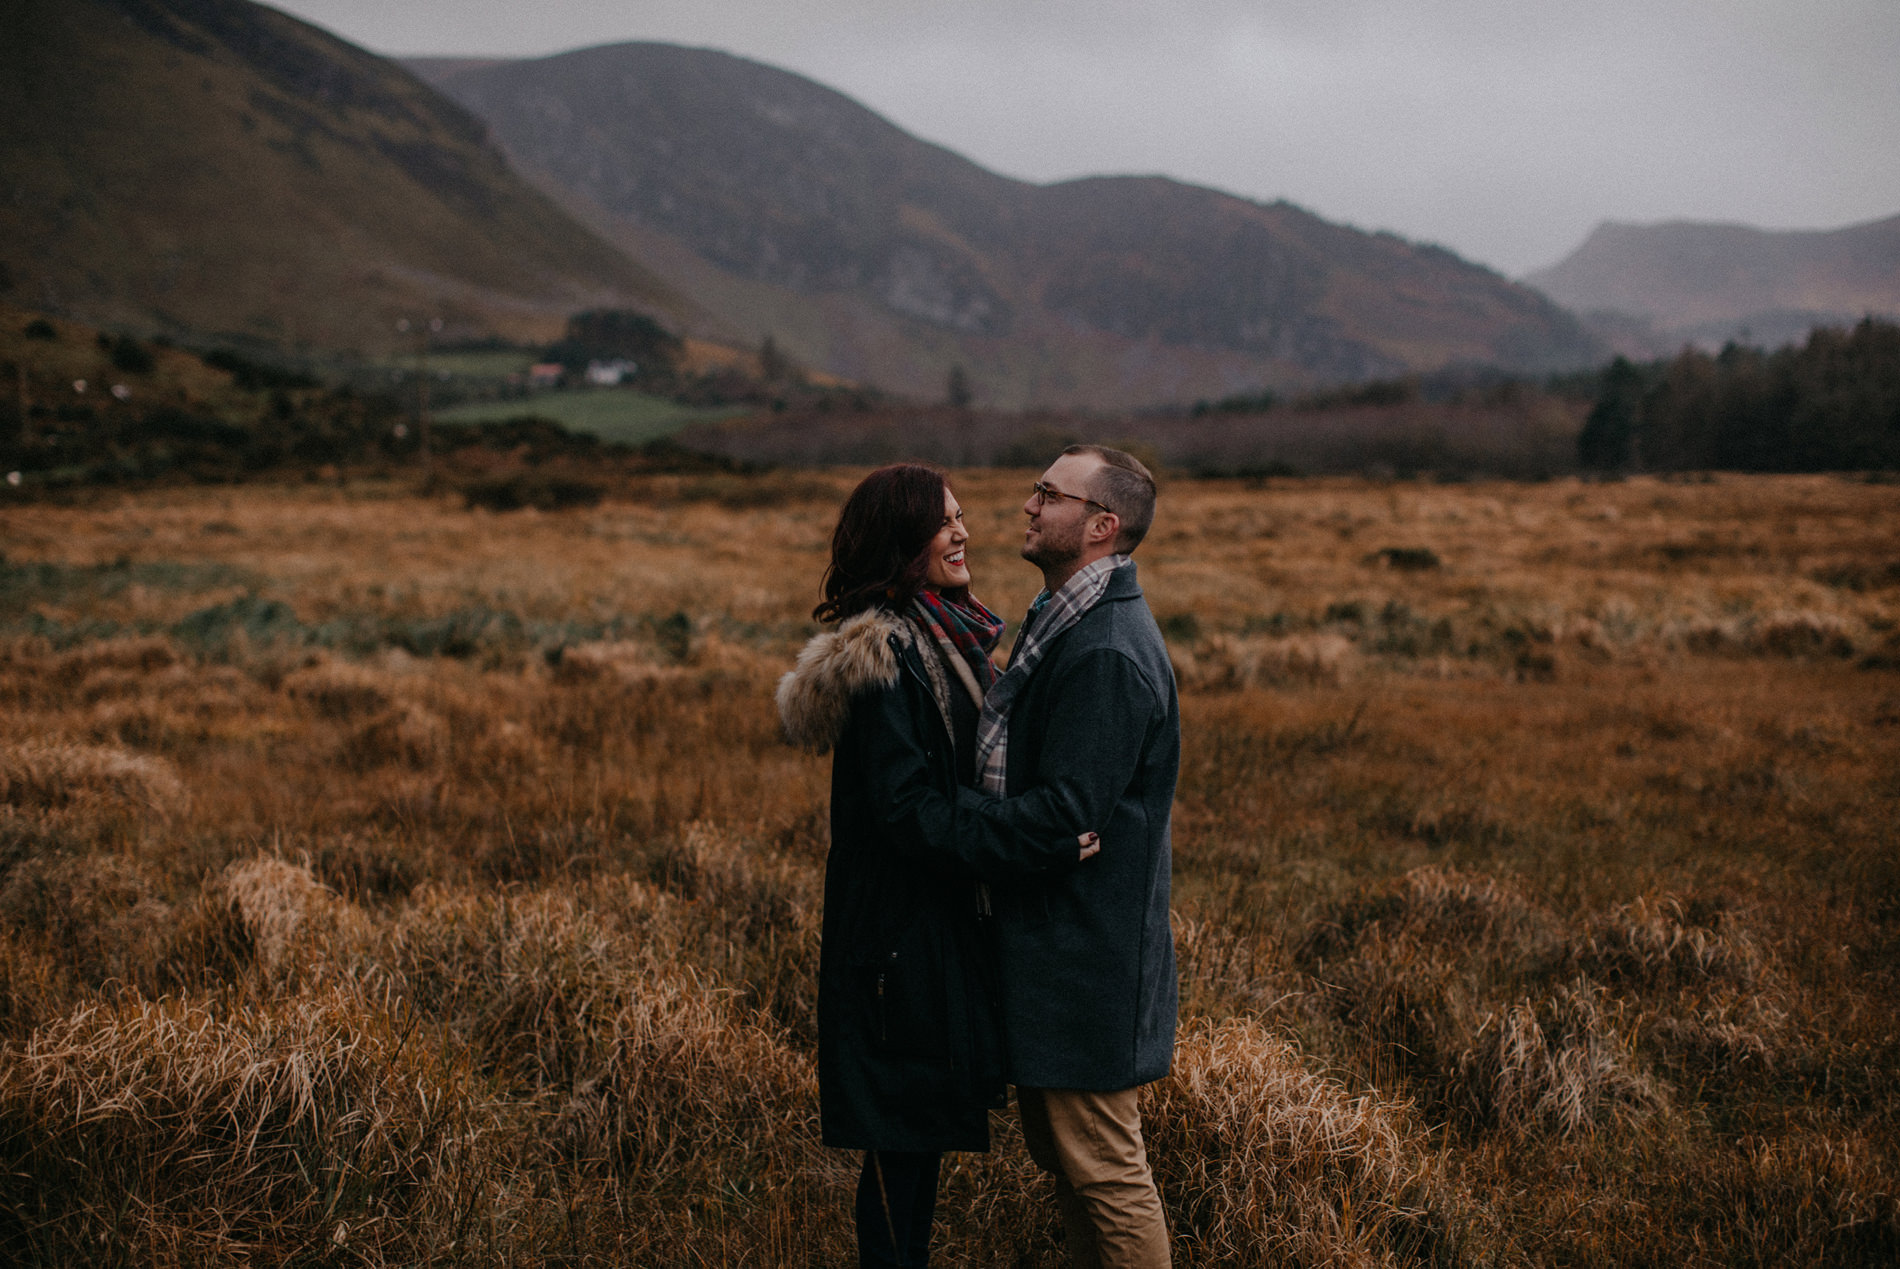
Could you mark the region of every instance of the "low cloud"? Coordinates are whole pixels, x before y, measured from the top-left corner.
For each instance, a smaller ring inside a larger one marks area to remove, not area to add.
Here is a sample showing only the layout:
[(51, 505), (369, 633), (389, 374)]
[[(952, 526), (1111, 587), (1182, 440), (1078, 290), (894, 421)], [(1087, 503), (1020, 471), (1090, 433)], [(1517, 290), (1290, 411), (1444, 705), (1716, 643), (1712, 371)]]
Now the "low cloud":
[(708, 6), (701, 0), (547, 0), (530, 8), (505, 0), (292, 0), (283, 7), (379, 51), (532, 56), (616, 40), (653, 39), (715, 47), (800, 72), (851, 95), (906, 128), (1008, 174), (1039, 181), (1110, 172), (1162, 173), (1264, 199), (1287, 198), (1331, 218), (1438, 242), (1514, 275), (1556, 260), (1601, 220), (1717, 219), (1781, 227), (1828, 227), (1900, 212), (1900, 168), (1890, 157), (1900, 121), (1900, 6), (1889, 0), (1608, 0), (1579, 7), (1464, 0), (1398, 5), (1367, 0), (1062, 0), (974, 0), (955, 6), (911, 0), (745, 0)]

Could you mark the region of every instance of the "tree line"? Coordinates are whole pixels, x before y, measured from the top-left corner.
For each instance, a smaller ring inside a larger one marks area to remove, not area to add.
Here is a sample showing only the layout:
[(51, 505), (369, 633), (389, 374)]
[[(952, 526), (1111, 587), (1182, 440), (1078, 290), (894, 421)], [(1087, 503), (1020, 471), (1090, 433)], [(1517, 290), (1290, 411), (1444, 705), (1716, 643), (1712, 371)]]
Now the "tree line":
[(1594, 404), (1578, 440), (1580, 464), (1603, 471), (1716, 469), (1767, 472), (1900, 469), (1900, 325), (1870, 316), (1849, 329), (1817, 328), (1804, 344), (1769, 351), (1732, 344), (1713, 354), (1687, 347), (1673, 358), (1640, 365), (1620, 356), (1600, 373)]

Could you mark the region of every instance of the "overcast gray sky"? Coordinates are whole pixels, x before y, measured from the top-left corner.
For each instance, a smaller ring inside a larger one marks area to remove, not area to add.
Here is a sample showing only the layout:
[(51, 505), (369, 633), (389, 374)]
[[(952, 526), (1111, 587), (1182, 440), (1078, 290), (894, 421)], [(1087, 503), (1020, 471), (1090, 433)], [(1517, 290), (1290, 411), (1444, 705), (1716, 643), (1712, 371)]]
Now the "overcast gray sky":
[(1092, 174), (1159, 173), (1265, 200), (1284, 197), (1330, 219), (1437, 243), (1514, 276), (1565, 256), (1598, 221), (1726, 220), (1774, 228), (1832, 228), (1900, 213), (1900, 0), (1033, 0), (279, 0), (277, 6), (381, 53), (534, 56), (623, 40), (658, 40), (718, 48), (808, 75), (859, 100), (906, 129), (1005, 174), (1041, 182)]

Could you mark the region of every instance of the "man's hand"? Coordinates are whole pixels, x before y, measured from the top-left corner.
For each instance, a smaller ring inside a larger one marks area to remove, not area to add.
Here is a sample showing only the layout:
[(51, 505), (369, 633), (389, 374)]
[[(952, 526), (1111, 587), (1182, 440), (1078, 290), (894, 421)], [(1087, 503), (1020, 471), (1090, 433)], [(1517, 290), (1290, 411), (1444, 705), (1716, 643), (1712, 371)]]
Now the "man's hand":
[(1099, 834), (1091, 831), (1079, 835), (1078, 840), (1080, 850), (1078, 862), (1087, 860), (1100, 852), (1101, 848)]

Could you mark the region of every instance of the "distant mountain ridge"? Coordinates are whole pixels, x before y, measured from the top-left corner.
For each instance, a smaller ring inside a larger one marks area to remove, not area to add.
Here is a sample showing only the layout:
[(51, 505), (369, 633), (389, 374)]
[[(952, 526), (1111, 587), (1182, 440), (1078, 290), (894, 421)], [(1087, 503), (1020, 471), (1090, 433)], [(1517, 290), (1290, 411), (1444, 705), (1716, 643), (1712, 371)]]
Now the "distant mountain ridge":
[(439, 58), (406, 62), (484, 120), (521, 168), (578, 215), (703, 305), (727, 338), (755, 342), (767, 333), (801, 359), (833, 372), (923, 396), (941, 391), (949, 366), (966, 365), (982, 400), (992, 404), (1113, 406), (1434, 370), (1460, 362), (1538, 369), (1588, 362), (1598, 349), (1575, 320), (1541, 295), (1441, 250), (1330, 224), (1288, 203), (1261, 204), (1158, 177), (1106, 177), (1039, 186), (1006, 178), (908, 134), (851, 99), (800, 76), (720, 52), (658, 44), (618, 44), (528, 61), (476, 65)]
[(767, 334), (806, 366), (922, 397), (940, 396), (952, 367), (964, 367), (981, 405), (1126, 407), (1269, 388), (1290, 389), (1474, 363), (1530, 370), (1584, 363), (1597, 349), (1575, 319), (1536, 292), (1435, 248), (1331, 224), (1286, 202), (1265, 205), (1158, 177), (1105, 177), (1041, 186), (1008, 179), (909, 135), (843, 95), (792, 74), (711, 50), (627, 44), (527, 62), (422, 59), (412, 65), (448, 88), (452, 101), (397, 65), (251, 0), (18, 0), (0, 7), (0, 296), (110, 327), (381, 353), (414, 341), (395, 332), (399, 319), (443, 318), (445, 335), (549, 339), (578, 308), (637, 307), (685, 331), (755, 347)]
[(662, 283), (580, 225), (511, 170), (480, 122), (397, 66), (267, 7), (240, 0), (18, 0), (0, 7), (0, 276), (16, 302), (117, 326), (257, 338), (279, 344), (379, 350), (397, 342), (396, 320), (441, 317), (448, 331), (549, 338), (569, 312), (591, 304), (634, 304), (670, 314), (685, 307)]
[(1730, 339), (1770, 346), (1799, 341), (1816, 325), (1849, 325), (1866, 315), (1900, 316), (1900, 220), (1899, 216), (1828, 231), (1768, 231), (1735, 224), (1680, 222), (1646, 225), (1607, 222), (1598, 226), (1577, 250), (1560, 262), (1524, 279), (1576, 312), (1626, 315), (1650, 324), (1665, 353), (1686, 341), (1718, 344)]

